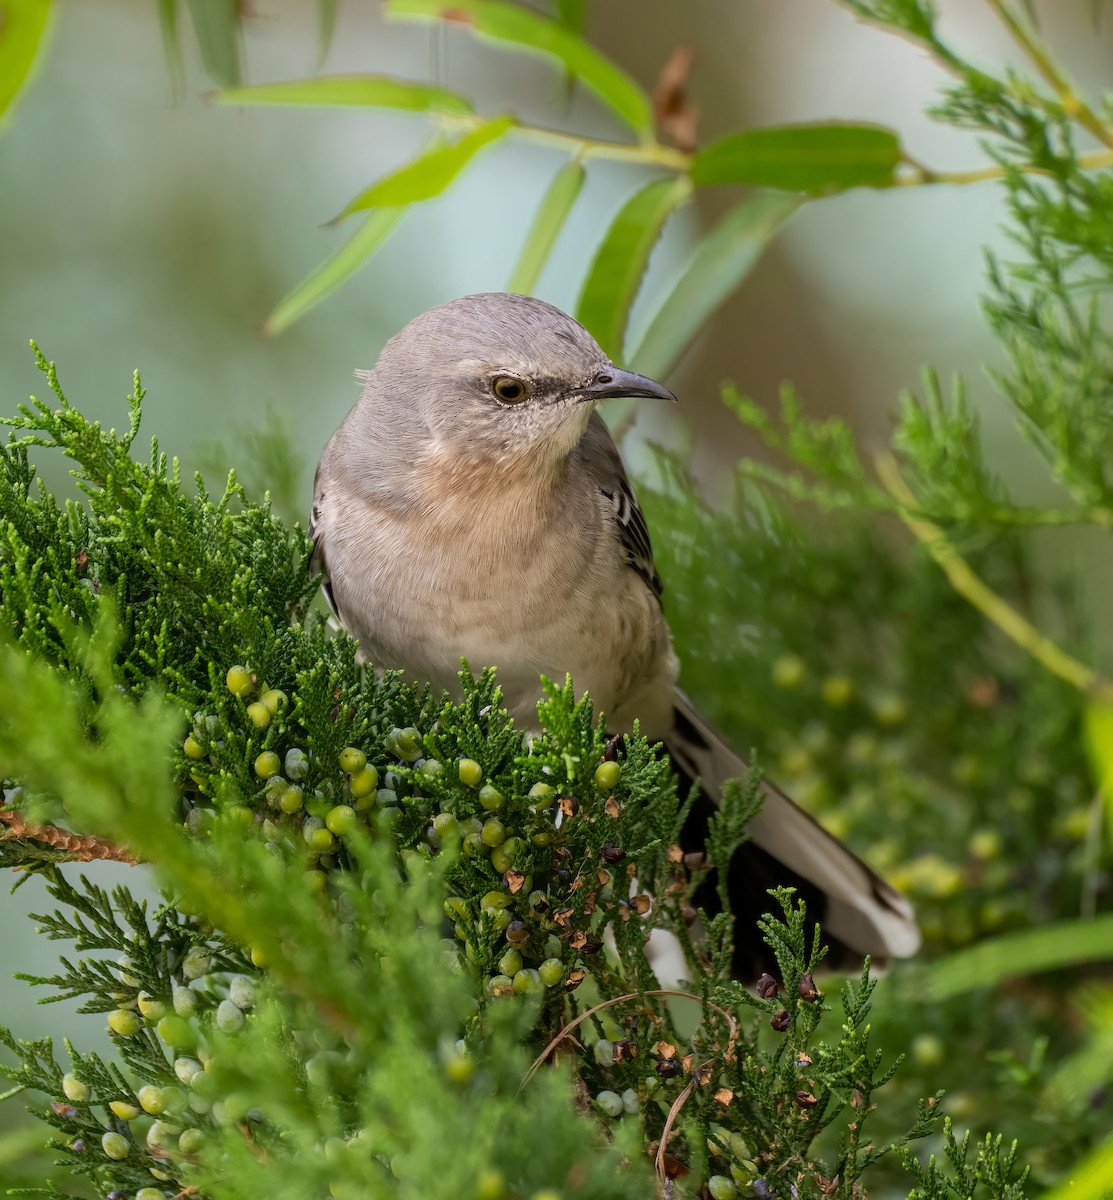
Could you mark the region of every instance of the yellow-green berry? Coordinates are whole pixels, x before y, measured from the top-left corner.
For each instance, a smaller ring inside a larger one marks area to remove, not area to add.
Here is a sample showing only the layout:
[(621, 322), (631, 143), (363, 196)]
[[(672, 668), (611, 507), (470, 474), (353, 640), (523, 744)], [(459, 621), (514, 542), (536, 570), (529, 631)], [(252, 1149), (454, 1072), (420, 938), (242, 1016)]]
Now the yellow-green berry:
[(285, 693), (278, 689), (269, 689), (260, 696), (260, 701), (268, 710), (272, 716), (276, 715), (280, 707), (287, 702), (287, 697)]
[(138, 1015), (134, 1011), (123, 1009), (118, 1009), (108, 1013), (107, 1020), (109, 1029), (118, 1036), (129, 1037), (135, 1036), (140, 1030), (142, 1023)]
[(541, 808), (546, 807), (549, 802), (549, 798), (553, 795), (554, 791), (553, 786), (540, 782), (531, 787), (528, 793), (528, 797), (532, 802), (534, 808)]
[(264, 751), (258, 755), (254, 761), (254, 770), (256, 775), (263, 779), (269, 779), (280, 773), (282, 764), (278, 754), (273, 751)]
[(542, 983), (547, 987), (554, 987), (563, 980), (565, 972), (563, 961), (556, 958), (550, 958), (541, 963), (538, 969), (538, 973)]
[(497, 788), (490, 784), (486, 784), (480, 789), (478, 798), (483, 808), (492, 812), (497, 811), (504, 805), (504, 798)]
[(538, 970), (533, 968), (523, 968), (513, 975), (513, 983), (514, 991), (519, 994), (531, 994), (543, 990)]
[(244, 665), (235, 665), (228, 669), (226, 677), (226, 686), (233, 695), (243, 698), (250, 694), (254, 686), (254, 680), (250, 671)]
[(349, 775), (354, 775), (360, 772), (366, 764), (366, 754), (361, 749), (349, 746), (342, 749), (339, 755), (339, 765), (342, 771)]
[(150, 1115), (158, 1115), (165, 1111), (166, 1105), (166, 1097), (162, 1088), (152, 1085), (147, 1085), (140, 1088), (137, 1093), (137, 1098), (142, 1109)]
[(312, 850), (318, 853), (327, 853), (335, 846), (335, 837), (331, 830), (323, 826), (308, 831), (305, 836), (306, 841)]
[(288, 814), (292, 814), (300, 811), (303, 805), (303, 790), (298, 784), (290, 784), (279, 792), (278, 806), (281, 811)]
[(351, 775), (349, 782), (349, 790), (352, 797), (358, 800), (367, 798), (370, 805), (370, 798), (378, 787), (379, 777), (377, 769), (372, 765), (365, 765), (357, 772)]
[(602, 792), (610, 792), (617, 786), (621, 776), (621, 767), (617, 762), (607, 761), (600, 764), (595, 771), (594, 780), (596, 789)]
[(152, 996), (147, 991), (139, 991), (137, 999), (137, 1006), (143, 1017), (151, 1021), (156, 1021), (166, 1014), (168, 1007), (165, 1001)]
[(822, 685), (822, 697), (825, 703), (834, 708), (844, 708), (854, 696), (853, 682), (848, 677), (841, 675), (836, 675), (827, 678)]
[(901, 724), (907, 717), (908, 705), (903, 697), (895, 693), (884, 693), (874, 697), (871, 703), (872, 713), (879, 724), (889, 726)]
[(329, 831), (337, 836), (342, 836), (352, 831), (359, 822), (355, 809), (347, 805), (339, 805), (332, 808), (325, 817), (325, 825)]
[(446, 1077), (451, 1083), (460, 1085), (468, 1082), (474, 1073), (475, 1065), (471, 1057), (465, 1053), (456, 1053), (449, 1055), (444, 1064), (444, 1072)]
[(180, 1082), (186, 1085), (191, 1084), (194, 1078), (198, 1073), (203, 1071), (203, 1066), (197, 1059), (190, 1057), (179, 1057), (174, 1060), (173, 1068), (176, 1076)]
[(506, 951), (498, 961), (498, 969), (502, 974), (513, 977), (523, 968), (523, 959), (521, 953), (517, 949), (511, 948)]
[[(167, 1193), (153, 1187), (148, 1186), (137, 1189), (133, 1200), (166, 1200)], [(163, 1173), (159, 1173), (168, 1181), (171, 1177)], [(151, 1174), (155, 1174), (154, 1170), (152, 1170)]]
[(202, 1130), (195, 1128), (190, 1128), (183, 1131), (178, 1140), (178, 1151), (186, 1155), (194, 1155), (202, 1148), (205, 1139)]
[(91, 1095), (91, 1089), (88, 1084), (78, 1079), (73, 1074), (64, 1074), (62, 1081), (62, 1090), (67, 1099), (75, 1103), (84, 1103), (88, 1101)]
[(506, 1194), (506, 1182), (501, 1172), (494, 1168), (485, 1168), (479, 1173), (474, 1192), (475, 1200), (500, 1200)]
[(458, 771), (460, 782), (469, 787), (475, 787), (480, 783), (483, 777), (482, 765), (470, 758), (461, 758), (458, 763)]
[(986, 861), (998, 858), (1002, 850), (1002, 841), (1000, 833), (996, 830), (990, 829), (980, 829), (973, 833), (968, 842), (968, 850), (972, 857), (982, 861)]
[(779, 688), (793, 688), (798, 686), (803, 682), (806, 672), (806, 665), (803, 659), (795, 655), (785, 655), (780, 657), (773, 663), (771, 675), (774, 685)]
[(484, 844), (489, 847), (494, 847), (502, 844), (507, 835), (505, 825), (498, 818), (490, 818), (484, 824), (480, 835)]
[(247, 716), (254, 727), (259, 730), (264, 730), (270, 725), (273, 715), (268, 707), (259, 701), (247, 705)]
[(196, 979), (210, 972), (212, 968), (212, 957), (208, 950), (203, 947), (194, 945), (188, 950), (182, 961), (182, 972), (186, 978), (191, 980)]
[(189, 1022), (183, 1017), (176, 1014), (167, 1014), (157, 1022), (156, 1030), (160, 1039), (173, 1048), (192, 1049), (196, 1043), (196, 1034)]
[(204, 758), (206, 754), (205, 747), (195, 738), (191, 735), (188, 735), (183, 744), (183, 751), (188, 758), (196, 760)]
[(515, 837), (510, 837), (492, 850), (491, 863), (495, 870), (501, 874), (506, 872), (515, 862), (521, 850), (523, 844), (522, 839)]
[(118, 1132), (111, 1131), (104, 1134), (101, 1139), (101, 1146), (104, 1153), (108, 1158), (118, 1162), (127, 1158), (130, 1151), (130, 1144), (127, 1138)]
[(712, 1175), (708, 1181), (708, 1191), (713, 1200), (734, 1200), (738, 1195), (738, 1186), (731, 1177), (722, 1175)]
[(437, 813), (433, 819), (432, 824), (433, 832), (438, 839), (443, 840), (458, 834), (460, 830), (459, 824), (455, 816), (448, 812)]
[(137, 1106), (126, 1101), (120, 1100), (114, 1100), (109, 1103), (109, 1107), (113, 1114), (121, 1120), (130, 1121), (136, 1119), (140, 1114), (142, 1110)]

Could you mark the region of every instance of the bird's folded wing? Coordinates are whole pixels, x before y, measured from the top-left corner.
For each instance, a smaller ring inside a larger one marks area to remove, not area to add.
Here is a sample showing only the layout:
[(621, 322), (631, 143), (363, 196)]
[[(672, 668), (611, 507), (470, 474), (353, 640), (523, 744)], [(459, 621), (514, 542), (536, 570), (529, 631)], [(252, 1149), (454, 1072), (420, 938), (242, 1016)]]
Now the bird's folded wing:
[[(767, 855), (775, 877), (778, 863), (788, 870), (779, 882), (793, 884), (790, 873), (821, 894), (821, 911), (811, 914), (820, 921), (824, 941), (837, 941), (844, 949), (859, 956), (869, 954), (877, 958), (912, 956), (921, 946), (921, 937), (910, 902), (775, 786), (763, 780), (763, 807), (747, 828), (754, 845), (763, 853), (763, 872)], [(675, 765), (698, 782), (705, 793), (716, 802), (726, 780), (745, 775), (745, 762), (731, 750), (719, 733), (699, 714), (686, 694), (676, 689), (676, 728), (666, 744)]]

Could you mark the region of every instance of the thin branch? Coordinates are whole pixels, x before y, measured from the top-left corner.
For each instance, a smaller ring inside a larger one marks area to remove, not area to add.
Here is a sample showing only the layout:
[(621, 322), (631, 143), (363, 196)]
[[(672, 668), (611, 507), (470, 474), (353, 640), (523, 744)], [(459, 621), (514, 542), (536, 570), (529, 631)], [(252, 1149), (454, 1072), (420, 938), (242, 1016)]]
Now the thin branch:
[(78, 835), (54, 825), (39, 825), (28, 822), (22, 814), (12, 809), (0, 810), (0, 820), (8, 829), (0, 829), (0, 841), (23, 839), (41, 842), (65, 853), (64, 861), (87, 862), (100, 860), (121, 862), (130, 865), (138, 865), (141, 860), (124, 847), (89, 835)]
[(623, 995), (600, 1003), (585, 1011), (562, 1028), (533, 1062), (524, 1077), (519, 1092), (527, 1084), (536, 1072), (557, 1046), (579, 1025), (599, 1011), (647, 996), (688, 998), (713, 1009), (727, 1020), (730, 1031), (727, 1049), (728, 1054), (738, 1037), (738, 1027), (736, 1019), (724, 1008), (695, 994), (672, 989), (653, 989)]
[(899, 514), (906, 525), (924, 545), (946, 575), (954, 589), (1048, 670), (1088, 695), (1113, 701), (1113, 684), (1103, 678), (1092, 668), (1065, 652), (981, 580), (948, 540), (940, 527), (913, 514), (918, 502), (901, 475), (894, 459), (888, 454), (875, 457), (875, 466), (879, 479), (900, 505)]
[(1071, 84), (1058, 68), (1045, 49), (1031, 35), (1027, 28), (1003, 0), (986, 0), (1039, 73), (1055, 92), (1066, 115), (1075, 120), (1098, 140), (1113, 149), (1113, 132), (1077, 94)]

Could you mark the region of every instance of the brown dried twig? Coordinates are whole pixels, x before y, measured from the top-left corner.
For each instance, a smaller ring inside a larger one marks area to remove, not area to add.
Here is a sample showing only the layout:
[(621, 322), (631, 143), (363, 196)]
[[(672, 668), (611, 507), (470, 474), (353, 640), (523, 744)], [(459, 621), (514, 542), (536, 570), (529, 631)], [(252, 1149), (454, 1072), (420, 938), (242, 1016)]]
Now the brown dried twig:
[(121, 862), (137, 866), (140, 860), (126, 848), (100, 839), (92, 835), (78, 835), (54, 825), (40, 825), (28, 822), (21, 812), (9, 809), (0, 811), (0, 820), (6, 828), (0, 827), (0, 841), (22, 839), (40, 842), (63, 852), (66, 861), (87, 862), (100, 860)]

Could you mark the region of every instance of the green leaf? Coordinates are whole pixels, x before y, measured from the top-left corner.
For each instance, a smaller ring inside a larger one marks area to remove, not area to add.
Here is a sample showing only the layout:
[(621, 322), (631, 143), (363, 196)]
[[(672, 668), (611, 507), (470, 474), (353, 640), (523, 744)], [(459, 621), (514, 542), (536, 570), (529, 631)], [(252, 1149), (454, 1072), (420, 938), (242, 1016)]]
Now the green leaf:
[(226, 89), (212, 94), (211, 99), (218, 105), (356, 107), (454, 113), (470, 113), (473, 105), (466, 98), (437, 87), (374, 75), (350, 75), (317, 77), (287, 82)]
[(651, 182), (627, 201), (607, 231), (590, 267), (577, 307), (576, 317), (596, 338), (606, 353), (616, 362), (622, 362), (625, 332), (630, 308), (636, 295), (651, 252), (668, 217), (691, 196), (691, 185), (686, 176)]
[(1085, 710), (1083, 728), (1084, 741), (1094, 781), (1104, 800), (1108, 828), (1113, 831), (1113, 703), (1106, 701), (1092, 701)]
[(432, 149), (398, 170), (371, 185), (353, 199), (333, 221), (338, 221), (352, 213), (372, 208), (402, 206), (434, 198), (444, 192), (477, 154), (503, 137), (515, 124), (513, 117), (503, 116), (484, 123), (452, 144)]
[(4, 0), (0, 5), (0, 118), (6, 113), (24, 86), (29, 80), (45, 40), (45, 35), (51, 8), (50, 0)]
[(523, 250), (507, 287), (508, 291), (523, 294), (531, 294), (542, 269), (582, 187), (586, 172), (581, 162), (574, 160), (565, 164), (556, 175), (547, 191), (528, 234)]
[(165, 59), (173, 96), (179, 99), (184, 89), (185, 72), (180, 39), (178, 18), (179, 12), (177, 0), (157, 0), (157, 9)]
[(241, 50), (240, 9), (238, 0), (189, 0), (189, 7), (196, 37), (206, 73), (221, 86), (233, 87), (241, 83)]
[(587, 4), (585, 0), (557, 0), (557, 18), (560, 24), (578, 34), (582, 34), (585, 29)]
[(263, 323), (262, 331), (265, 336), (275, 336), (283, 331), (335, 290), (350, 277), (381, 247), (404, 213), (405, 208), (382, 208), (371, 213), (355, 233), (340, 249), (306, 277), (276, 306)]
[(319, 59), (322, 63), (329, 53), (334, 35), (338, 8), (338, 0), (318, 0)]
[(817, 194), (860, 186), (891, 187), (901, 154), (897, 133), (879, 126), (837, 123), (772, 127), (750, 130), (723, 138), (698, 152), (692, 161), (691, 176), (696, 185), (739, 183)]
[(556, 58), (571, 75), (592, 91), (635, 130), (642, 140), (652, 140), (654, 124), (652, 105), (646, 93), (625, 71), (566, 26), (523, 7), (497, 0), (387, 0), (387, 11), (389, 15), (450, 20), (467, 25), (484, 38), (513, 45), (523, 50)]
[(795, 196), (761, 195), (738, 205), (698, 244), (671, 292), (658, 309), (637, 349), (630, 357), (630, 367), (655, 379), (667, 376), (691, 340), (711, 315), (740, 284), (756, 262), (765, 246), (782, 224), (805, 201)]
[(1113, 962), (1113, 915), (1106, 914), (1092, 919), (1067, 920), (1039, 928), (999, 936), (940, 959), (915, 975), (917, 989), (923, 989), (930, 1000), (943, 1000), (975, 989), (993, 986), (1005, 978), (1076, 966), (1086, 962)]
[[(1070, 1172), (1067, 1193), (1071, 1200), (1108, 1200), (1111, 1194), (1110, 1181), (1113, 1177), (1113, 1137), (1109, 1137), (1102, 1142), (1076, 1166)], [(1064, 1194), (1064, 1188), (1060, 1183), (1044, 1194), (1039, 1200), (1059, 1200)]]

